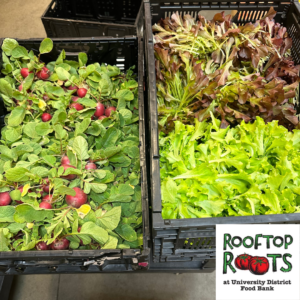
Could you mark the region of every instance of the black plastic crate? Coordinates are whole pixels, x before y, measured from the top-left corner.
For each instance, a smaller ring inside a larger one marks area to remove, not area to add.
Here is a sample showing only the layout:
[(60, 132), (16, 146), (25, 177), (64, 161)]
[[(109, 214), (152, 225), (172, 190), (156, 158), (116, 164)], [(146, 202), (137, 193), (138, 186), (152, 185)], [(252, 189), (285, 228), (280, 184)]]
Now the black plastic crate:
[(169, 261), (162, 263), (159, 261), (155, 260), (151, 252), (149, 264), (149, 268), (148, 272), (169, 273), (179, 274), (184, 273), (212, 273), (215, 269), (215, 259), (205, 259), (200, 257), (192, 260), (188, 258), (179, 260), (175, 260)]
[[(47, 35), (49, 37), (81, 37), (104, 36), (123, 37), (127, 35), (135, 35), (136, 33), (135, 20), (138, 13), (136, 12), (134, 19), (119, 20), (113, 16), (99, 19), (83, 14), (79, 16), (70, 9), (68, 8), (78, 1), (62, 1), (52, 0), (51, 4), (47, 8), (41, 18)], [(89, 7), (89, 1), (81, 1), (80, 2)], [(114, 11), (118, 11), (118, 8), (114, 7)], [(105, 2), (109, 3), (112, 1), (107, 1)]]
[[(141, 187), (142, 191), (143, 227), (143, 250), (137, 249), (90, 250), (22, 251), (0, 252), (0, 275), (35, 274), (58, 273), (84, 273), (107, 272), (124, 272), (142, 270), (147, 270), (149, 266), (149, 257), (150, 249), (148, 248), (149, 232), (149, 210), (147, 180), (146, 176), (145, 147), (144, 92), (144, 58), (143, 42), (141, 38), (134, 37), (122, 38), (104, 38), (86, 38), (78, 39), (74, 38), (62, 39), (53, 39), (54, 46), (52, 52), (42, 55), (42, 60), (47, 63), (56, 59), (62, 50), (65, 49), (67, 58), (71, 60), (77, 60), (78, 52), (86, 52), (89, 62), (96, 62), (116, 65), (124, 71), (135, 64), (138, 77), (139, 109), (140, 117), (139, 121), (140, 143)], [(17, 39), (19, 44), (29, 50), (39, 53), (39, 45), (43, 39), (29, 39), (25, 40)], [(2, 99), (0, 97), (0, 128), (3, 127), (3, 123), (4, 116), (7, 112)], [(0, 52), (0, 69), (2, 69), (2, 52)], [(0, 39), (0, 48), (4, 40)]]
[(211, 0), (192, 2), (180, 2), (170, 1), (166, 3), (162, 0), (144, 0), (145, 26), (145, 52), (147, 75), (146, 82), (147, 86), (146, 101), (147, 105), (146, 112), (148, 119), (146, 125), (146, 132), (150, 135), (146, 142), (147, 159), (149, 156), (149, 166), (148, 170), (149, 188), (151, 194), (153, 254), (153, 262), (181, 262), (205, 260), (206, 265), (214, 266), (216, 243), (215, 239), (216, 224), (256, 224), (279, 223), (300, 223), (300, 214), (289, 214), (254, 216), (188, 219), (175, 219), (167, 220), (162, 218), (159, 153), (158, 134), (158, 123), (156, 89), (156, 81), (154, 51), (152, 28), (153, 24), (177, 11), (181, 14), (189, 14), (196, 18), (199, 12), (205, 13), (211, 11), (237, 11), (233, 21), (239, 24), (256, 21), (265, 15), (271, 6), (278, 12), (275, 20), (286, 26), (289, 34), (293, 40), (292, 54), (296, 63), (300, 64), (300, 50), (299, 46), (300, 40), (300, 13), (298, 9), (299, 4), (291, 2), (271, 1), (228, 1), (224, 2)]
[(62, 12), (66, 14), (66, 17), (71, 16), (78, 18), (91, 18), (101, 20), (111, 21), (116, 21), (135, 22), (135, 20), (142, 2), (141, 0), (58, 0), (58, 3), (61, 8)]

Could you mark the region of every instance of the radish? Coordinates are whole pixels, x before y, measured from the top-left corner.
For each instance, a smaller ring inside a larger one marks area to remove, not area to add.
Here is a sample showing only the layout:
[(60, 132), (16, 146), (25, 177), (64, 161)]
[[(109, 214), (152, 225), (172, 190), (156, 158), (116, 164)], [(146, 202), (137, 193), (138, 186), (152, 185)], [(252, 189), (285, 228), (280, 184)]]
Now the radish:
[(69, 248), (70, 241), (65, 238), (62, 239), (58, 240), (55, 240), (51, 245), (52, 250), (64, 250)]
[(47, 122), (51, 120), (52, 118), (52, 116), (48, 113), (43, 113), (41, 117), (41, 118), (43, 122)]
[(87, 94), (87, 89), (83, 88), (79, 88), (77, 91), (77, 93), (78, 97), (82, 98), (86, 96), (85, 95)]
[(51, 203), (53, 196), (54, 195), (48, 195), (50, 194), (47, 195), (42, 198), (42, 202), (44, 202)]
[(46, 80), (50, 77), (50, 73), (48, 68), (44, 67), (43, 66), (42, 70), (38, 71), (36, 74), (37, 77), (41, 80)]
[(10, 204), (11, 202), (11, 198), (9, 194), (9, 192), (3, 192), (1, 193), (0, 194), (0, 206), (6, 206)]
[(37, 250), (43, 250), (41, 251), (45, 250), (49, 250), (49, 246), (44, 242), (40, 241), (40, 242), (35, 245), (37, 246), (35, 246)]
[[(70, 175), (62, 176), (61, 177), (68, 180), (72, 180), (76, 178), (78, 176), (75, 174), (68, 174)], [(71, 165), (63, 164), (61, 165), (64, 169), (65, 172), (68, 168), (72, 168), (76, 169), (77, 168)]]
[(82, 110), (85, 108), (79, 103), (73, 103), (69, 106), (72, 108), (74, 108), (78, 111)]
[(77, 90), (78, 89), (77, 86), (70, 86), (66, 89), (69, 90)]
[(47, 178), (46, 177), (43, 181), (46, 183), (43, 185), (43, 190), (45, 193), (49, 193), (50, 191), (49, 179)]
[(99, 117), (104, 115), (105, 111), (105, 107), (102, 103), (98, 103), (96, 107), (96, 110), (94, 114), (95, 117), (99, 118)]
[(64, 165), (69, 165), (70, 163), (70, 162), (69, 158), (65, 155), (64, 155), (61, 160), (61, 164)]
[(80, 97), (74, 96), (70, 99), (74, 102), (78, 102), (76, 101), (81, 98), (78, 98)]
[(116, 111), (116, 107), (110, 106), (112, 107), (107, 107), (105, 111), (105, 115), (108, 117), (110, 116), (112, 111)]
[(85, 167), (86, 170), (97, 169), (97, 168), (96, 164), (89, 162), (91, 163), (87, 163)]
[(66, 201), (68, 205), (73, 207), (78, 208), (85, 204), (87, 201), (87, 196), (80, 188), (76, 187), (73, 188), (73, 189), (76, 193), (76, 195), (75, 196), (67, 195), (66, 197)]
[(28, 68), (22, 68), (20, 72), (23, 78), (26, 78), (30, 73), (34, 73), (33, 72), (29, 72)]
[(106, 118), (107, 118), (104, 114), (102, 117), (101, 115), (98, 119), (98, 120), (102, 120)]
[(39, 206), (40, 208), (45, 209), (52, 209), (52, 205), (49, 203), (45, 201), (44, 201), (40, 203)]

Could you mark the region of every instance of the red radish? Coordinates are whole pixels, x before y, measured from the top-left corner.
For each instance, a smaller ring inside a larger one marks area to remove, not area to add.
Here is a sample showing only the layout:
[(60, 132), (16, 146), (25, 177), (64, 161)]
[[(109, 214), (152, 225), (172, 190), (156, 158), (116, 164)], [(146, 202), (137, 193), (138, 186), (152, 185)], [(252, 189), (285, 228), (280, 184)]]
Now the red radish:
[(51, 120), (52, 118), (52, 116), (48, 113), (43, 113), (41, 117), (41, 118), (43, 122), (47, 122)]
[(59, 240), (55, 240), (51, 245), (52, 250), (64, 250), (68, 248), (70, 243), (70, 241), (65, 238)]
[[(68, 180), (72, 180), (76, 178), (78, 176), (74, 174), (68, 174), (70, 175), (62, 176), (61, 177)], [(61, 165), (64, 169), (65, 172), (68, 168), (72, 168), (76, 169), (77, 168), (71, 165), (63, 164)]]
[[(21, 193), (21, 195), (23, 191), (23, 187), (24, 186), (18, 188), (18, 189)], [(16, 201), (18, 204), (22, 204), (24, 202), (20, 200), (16, 200)], [(32, 191), (30, 188), (27, 192), (27, 194), (30, 193), (32, 193)]]
[(105, 111), (105, 107), (102, 103), (98, 103), (96, 107), (96, 112), (95, 110), (94, 116), (99, 118), (99, 117), (104, 115)]
[(110, 116), (112, 111), (116, 111), (116, 107), (110, 106), (112, 107), (107, 107), (105, 111), (105, 115), (108, 117)]
[(76, 101), (81, 98), (78, 98), (80, 97), (74, 96), (70, 99), (74, 102), (78, 102)]
[(49, 193), (50, 191), (49, 179), (47, 178), (45, 179), (44, 180), (45, 184), (43, 186), (43, 190), (45, 193)]
[(37, 243), (36, 246), (37, 251), (38, 250), (43, 250), (41, 251), (45, 250), (49, 250), (49, 246), (44, 242), (40, 241), (42, 242)]
[(51, 98), (47, 95), (45, 93), (43, 96), (43, 100), (46, 101), (47, 101)]
[(76, 195), (75, 196), (67, 195), (66, 197), (66, 201), (68, 205), (73, 207), (78, 208), (85, 204), (87, 201), (87, 196), (80, 188), (76, 187), (73, 188), (73, 189), (76, 193)]
[(52, 209), (52, 205), (49, 203), (45, 201), (44, 201), (40, 203), (39, 206), (40, 208), (45, 209)]
[(0, 194), (0, 206), (6, 206), (10, 204), (11, 202), (11, 198), (9, 194), (9, 192), (3, 192), (1, 193)]
[(49, 194), (50, 190), (50, 186), (49, 185), (45, 185), (44, 187), (43, 185), (43, 192)]
[(102, 117), (101, 115), (98, 119), (98, 120), (102, 120), (106, 118), (107, 118), (104, 114)]
[(73, 103), (69, 106), (72, 108), (74, 108), (78, 111), (82, 110), (85, 108), (79, 103)]
[(61, 160), (61, 164), (64, 165), (69, 165), (70, 163), (70, 162), (69, 158), (65, 155), (64, 155)]
[(97, 168), (96, 164), (95, 164), (91, 162), (89, 163), (87, 163), (85, 167), (86, 170), (97, 169)]
[(42, 70), (38, 71), (36, 74), (37, 77), (41, 80), (46, 80), (50, 77), (50, 73), (48, 68), (44, 67), (43, 66)]
[(54, 195), (48, 195), (50, 194), (47, 195), (42, 198), (42, 202), (44, 202), (51, 203), (53, 196)]
[(79, 88), (77, 91), (77, 93), (78, 97), (82, 98), (86, 96), (85, 95), (87, 94), (87, 89), (83, 88)]
[(77, 90), (78, 89), (77, 86), (70, 86), (66, 89), (69, 90)]
[(25, 78), (31, 73), (33, 72), (29, 72), (28, 68), (22, 68), (20, 72), (23, 78)]

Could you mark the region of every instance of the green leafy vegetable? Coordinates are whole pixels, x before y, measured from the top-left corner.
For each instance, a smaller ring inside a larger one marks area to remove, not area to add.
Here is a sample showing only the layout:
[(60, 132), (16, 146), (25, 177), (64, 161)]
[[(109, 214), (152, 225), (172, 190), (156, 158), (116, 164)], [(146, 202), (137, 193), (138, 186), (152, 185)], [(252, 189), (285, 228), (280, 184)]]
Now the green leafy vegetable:
[[(199, 122), (195, 118), (195, 126), (187, 125), (175, 120), (175, 130), (166, 135), (161, 132), (160, 137), (160, 144), (163, 218), (181, 218), (237, 216), (271, 214), (296, 213), (300, 211), (300, 204), (299, 200), (300, 192), (299, 186), (300, 170), (299, 166), (300, 136), (300, 130), (289, 131), (275, 121), (266, 124), (259, 116), (253, 124), (243, 122), (235, 128), (221, 129), (221, 121), (216, 119), (212, 116), (212, 122), (203, 122), (201, 132), (199, 128)], [(194, 139), (195, 134), (199, 137)]]

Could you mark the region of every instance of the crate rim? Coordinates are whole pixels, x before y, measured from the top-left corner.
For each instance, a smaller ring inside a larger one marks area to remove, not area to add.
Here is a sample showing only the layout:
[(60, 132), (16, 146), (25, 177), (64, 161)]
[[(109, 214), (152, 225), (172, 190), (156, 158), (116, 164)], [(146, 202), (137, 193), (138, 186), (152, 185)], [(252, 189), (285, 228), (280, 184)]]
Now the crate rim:
[[(42, 16), (41, 18), (44, 20), (54, 20), (67, 22), (82, 23), (90, 25), (88, 24), (99, 24), (107, 26), (116, 27), (132, 28), (136, 28), (137, 27), (133, 24), (121, 24), (105, 22), (87, 21), (73, 19), (67, 18), (62, 18), (48, 17)], [(105, 36), (108, 37), (110, 36)]]
[[(139, 39), (136, 35), (126, 35), (128, 36), (120, 37), (103, 36), (87, 37), (52, 37), (49, 38), (54, 42), (79, 42), (77, 43), (84, 42), (109, 42), (134, 41)], [(9, 38), (14, 39), (19, 42), (40, 42), (44, 39), (47, 38), (33, 38), (23, 39), (11, 37), (7, 37), (3, 38), (0, 38), (0, 48), (4, 39)]]
[[(50, 4), (48, 5), (46, 9), (43, 13), (41, 17), (41, 19), (52, 19), (62, 21), (77, 22), (81, 23), (96, 24), (115, 26), (126, 27), (136, 27), (135, 23), (138, 18), (138, 16), (137, 16), (135, 21), (127, 21), (121, 20), (121, 22), (125, 22), (123, 23), (118, 23), (119, 21), (112, 20), (110, 23), (107, 18), (102, 20), (100, 19), (97, 21), (96, 19), (92, 19), (92, 21), (85, 20), (81, 19), (76, 19), (76, 17), (72, 18), (68, 17), (69, 18), (58, 17), (54, 17), (46, 16), (48, 12), (51, 8), (53, 4), (57, 2), (57, 0), (51, 0)], [(85, 18), (88, 19), (90, 18)]]
[[(196, 3), (202, 4), (200, 3), (214, 3), (213, 5), (217, 5), (215, 3), (224, 3), (228, 4), (235, 3), (237, 7), (243, 8), (247, 7), (251, 8), (258, 5), (258, 6), (263, 7), (268, 7), (272, 6), (272, 3), (267, 1), (255, 0), (248, 1), (243, 2), (240, 0), (223, 0), (225, 1), (219, 0), (200, 0), (192, 1), (186, 0), (188, 1), (180, 0), (168, 0), (167, 2), (164, 0), (143, 0), (144, 3), (150, 3), (151, 7), (153, 5), (159, 5), (160, 3), (169, 4), (164, 7), (174, 8), (189, 7), (194, 7), (195, 8), (199, 6)], [(289, 5), (293, 3), (298, 3), (297, 0), (285, 0), (284, 2), (279, 2), (281, 3), (285, 3), (283, 4)], [(214, 10), (216, 9), (206, 8), (209, 10)], [(225, 4), (222, 6), (226, 7), (226, 5)], [(272, 0), (272, 1), (276, 1), (277, 0)], [(243, 4), (240, 6), (238, 5)]]
[(237, 224), (241, 225), (252, 224), (258, 224), (279, 223), (286, 222), (284, 223), (293, 222), (300, 222), (300, 214), (296, 213), (288, 214), (279, 214), (261, 215), (247, 216), (225, 217), (204, 218), (182, 219), (163, 219), (161, 212), (153, 212), (153, 225), (154, 229), (176, 229), (180, 228), (184, 229), (189, 228), (203, 227), (208, 226), (208, 227), (225, 224)]
[[(83, 250), (65, 250), (23, 251), (0, 251), (0, 267), (2, 266), (1, 261), (8, 259), (20, 259), (47, 258), (48, 261), (51, 258), (86, 258), (109, 255), (111, 256), (120, 255), (115, 259), (130, 258), (140, 258), (146, 260), (148, 260), (150, 253), (150, 249), (148, 246), (148, 240), (150, 239), (149, 224), (149, 211), (148, 198), (147, 177), (142, 182), (143, 174), (143, 170), (146, 174), (145, 134), (144, 125), (145, 120), (144, 105), (144, 94), (142, 90), (143, 84), (139, 81), (143, 80), (144, 69), (143, 60), (139, 58), (144, 55), (142, 38), (132, 35), (133, 36), (117, 37), (102, 36), (98, 37), (81, 37), (59, 38), (50, 38), (54, 42), (60, 43), (69, 42), (117, 42), (137, 41), (138, 53), (137, 52), (138, 60), (138, 81), (139, 113), (139, 130), (141, 143), (140, 144), (141, 178), (141, 188), (144, 183), (144, 196), (142, 192), (142, 200), (143, 238), (143, 249), (117, 249)], [(13, 38), (20, 43), (31, 42), (40, 42), (45, 38), (29, 38), (27, 39)], [(0, 38), (0, 49), (3, 42), (6, 38)], [(142, 169), (142, 164), (144, 168)]]

